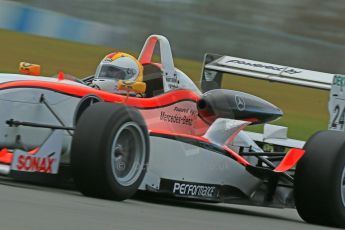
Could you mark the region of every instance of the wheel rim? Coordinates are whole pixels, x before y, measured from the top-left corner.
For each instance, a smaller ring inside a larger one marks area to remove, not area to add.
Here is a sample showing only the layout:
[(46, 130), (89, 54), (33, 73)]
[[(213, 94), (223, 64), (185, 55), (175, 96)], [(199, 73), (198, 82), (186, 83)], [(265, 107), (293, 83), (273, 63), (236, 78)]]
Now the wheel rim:
[(145, 163), (146, 151), (146, 146), (144, 133), (138, 124), (134, 122), (127, 122), (120, 127), (117, 132), (115, 136), (112, 144), (111, 153), (111, 160), (112, 172), (115, 178), (118, 183), (124, 186), (129, 186), (136, 182), (140, 176)]
[(341, 189), (342, 203), (345, 208), (345, 166), (343, 169), (341, 180), (340, 187)]

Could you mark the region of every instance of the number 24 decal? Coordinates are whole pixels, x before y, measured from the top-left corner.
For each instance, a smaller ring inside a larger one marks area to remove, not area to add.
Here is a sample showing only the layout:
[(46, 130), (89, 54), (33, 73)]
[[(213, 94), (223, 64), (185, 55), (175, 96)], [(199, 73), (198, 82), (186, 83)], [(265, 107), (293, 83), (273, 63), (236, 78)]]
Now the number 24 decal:
[(341, 113), (340, 112), (341, 109), (339, 105), (336, 105), (334, 109), (334, 111), (335, 115), (332, 122), (332, 128), (336, 128), (338, 124), (341, 125), (341, 129), (343, 129), (345, 121), (345, 107), (343, 107)]

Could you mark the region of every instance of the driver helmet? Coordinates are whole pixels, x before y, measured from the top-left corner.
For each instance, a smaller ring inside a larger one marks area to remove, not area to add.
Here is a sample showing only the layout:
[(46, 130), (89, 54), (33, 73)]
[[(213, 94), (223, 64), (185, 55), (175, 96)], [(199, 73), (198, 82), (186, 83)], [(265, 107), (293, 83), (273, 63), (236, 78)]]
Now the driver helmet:
[(118, 87), (117, 85), (119, 80), (138, 81), (143, 81), (143, 67), (141, 63), (137, 59), (130, 55), (126, 53), (120, 52), (113, 52), (115, 53), (108, 54), (100, 63), (97, 68), (94, 79), (91, 83), (97, 88), (105, 91), (112, 92), (118, 92)]

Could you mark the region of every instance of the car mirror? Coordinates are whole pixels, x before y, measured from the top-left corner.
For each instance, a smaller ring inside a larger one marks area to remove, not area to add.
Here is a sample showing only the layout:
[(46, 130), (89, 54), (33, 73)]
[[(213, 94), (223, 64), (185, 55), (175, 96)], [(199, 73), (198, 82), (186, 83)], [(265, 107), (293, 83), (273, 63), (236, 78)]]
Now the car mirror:
[(41, 74), (41, 69), (40, 65), (28, 63), (26, 62), (20, 62), (19, 67), (19, 72), (23, 74), (30, 75), (32, 75), (37, 76)]

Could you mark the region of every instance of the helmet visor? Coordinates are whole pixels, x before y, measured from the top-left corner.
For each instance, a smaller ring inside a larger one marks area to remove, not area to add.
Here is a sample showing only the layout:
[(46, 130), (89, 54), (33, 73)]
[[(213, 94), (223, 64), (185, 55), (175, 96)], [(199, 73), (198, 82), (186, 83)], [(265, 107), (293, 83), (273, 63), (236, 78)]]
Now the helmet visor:
[(118, 80), (129, 80), (133, 77), (134, 73), (132, 69), (128, 69), (119, 67), (112, 65), (103, 65), (100, 70), (98, 76), (98, 78)]

